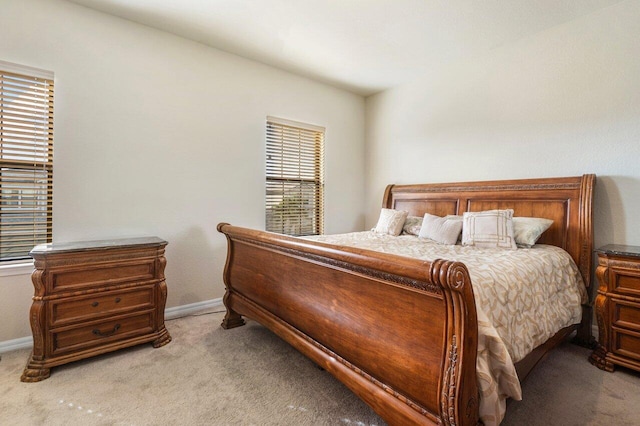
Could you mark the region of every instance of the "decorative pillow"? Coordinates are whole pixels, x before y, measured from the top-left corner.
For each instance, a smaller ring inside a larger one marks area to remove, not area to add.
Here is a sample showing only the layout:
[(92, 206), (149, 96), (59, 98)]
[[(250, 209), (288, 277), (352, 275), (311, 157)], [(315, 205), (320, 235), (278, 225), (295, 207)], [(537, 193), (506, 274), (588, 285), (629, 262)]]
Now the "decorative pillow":
[(378, 233), (390, 234), (395, 236), (399, 235), (403, 228), (403, 226), (408, 215), (408, 211), (398, 211), (398, 210), (382, 208), (377, 225), (373, 230)]
[(407, 216), (404, 224), (402, 233), (405, 234), (418, 236), (422, 225), (423, 218), (416, 216)]
[(466, 246), (473, 246), (481, 248), (508, 248), (515, 249), (517, 248), (514, 236), (513, 225), (513, 209), (506, 210), (493, 210), (478, 212), (464, 212), (463, 219), (462, 244)]
[(513, 217), (514, 235), (517, 246), (529, 248), (532, 247), (544, 232), (553, 224), (553, 220), (543, 218), (527, 217)]
[[(446, 215), (444, 218), (448, 220), (459, 221), (462, 225), (463, 221), (463, 216), (459, 215)], [(456, 243), (457, 244), (461, 244), (462, 237), (462, 233), (461, 232)]]
[(463, 216), (457, 215), (448, 215), (443, 217), (446, 218), (444, 219), (458, 221), (462, 222), (463, 220)]
[(442, 244), (455, 245), (462, 230), (463, 221), (449, 220), (445, 218), (425, 213), (419, 235), (419, 238), (427, 238)]

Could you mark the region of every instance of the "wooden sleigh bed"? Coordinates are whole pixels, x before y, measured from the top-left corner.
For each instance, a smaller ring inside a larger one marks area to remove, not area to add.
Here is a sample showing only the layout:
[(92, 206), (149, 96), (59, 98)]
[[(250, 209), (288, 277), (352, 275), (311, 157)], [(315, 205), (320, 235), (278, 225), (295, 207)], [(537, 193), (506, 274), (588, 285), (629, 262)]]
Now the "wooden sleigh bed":
[[(244, 325), (243, 315), (261, 323), (341, 381), (391, 425), (429, 424), (474, 425), (479, 423), (479, 397), (476, 364), (478, 338), (476, 308), (469, 272), (463, 263), (445, 260), (427, 261), (367, 250), (327, 244), (220, 223), (218, 228), (228, 239), (228, 254), (224, 274), (226, 315), (221, 326), (226, 329)], [(515, 215), (553, 219), (553, 224), (537, 242), (561, 247), (569, 253), (578, 267), (586, 287), (590, 287), (592, 263), (592, 203), (595, 175), (573, 177), (441, 184), (389, 185), (384, 194), (383, 207), (409, 211), (409, 215), (420, 216), (429, 213), (442, 216), (470, 211), (512, 208)], [(584, 304), (582, 324), (566, 327), (515, 365), (521, 381), (547, 352), (577, 330), (576, 339), (585, 344), (591, 344), (591, 306)]]

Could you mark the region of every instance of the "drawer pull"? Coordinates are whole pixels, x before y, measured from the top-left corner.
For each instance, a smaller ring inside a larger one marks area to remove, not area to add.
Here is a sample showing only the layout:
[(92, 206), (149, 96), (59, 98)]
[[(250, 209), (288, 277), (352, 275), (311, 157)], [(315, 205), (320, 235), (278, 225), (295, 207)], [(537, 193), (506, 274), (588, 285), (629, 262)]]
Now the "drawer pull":
[(120, 297), (116, 297), (115, 302), (115, 303), (119, 303), (121, 300), (121, 298)]
[(97, 329), (92, 330), (92, 333), (97, 336), (104, 337), (108, 337), (114, 334), (118, 331), (121, 326), (120, 324), (115, 324), (112, 331), (104, 333)]
[(97, 307), (99, 304), (99, 302), (93, 302), (91, 306), (93, 307)]

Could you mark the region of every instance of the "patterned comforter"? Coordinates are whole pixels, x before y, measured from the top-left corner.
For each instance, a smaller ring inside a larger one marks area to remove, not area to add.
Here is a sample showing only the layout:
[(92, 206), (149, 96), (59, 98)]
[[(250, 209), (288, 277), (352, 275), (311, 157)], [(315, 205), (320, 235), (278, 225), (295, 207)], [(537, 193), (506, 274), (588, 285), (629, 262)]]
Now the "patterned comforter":
[(586, 293), (579, 270), (568, 253), (558, 247), (545, 245), (536, 245), (529, 249), (481, 249), (456, 245), (442, 245), (410, 235), (393, 236), (372, 232), (357, 232), (347, 234), (306, 237), (313, 240), (330, 244), (355, 247), (426, 260), (444, 259), (463, 262), (467, 266), (472, 282), (478, 318), (478, 347), (477, 370), (480, 393), (480, 417), (486, 426), (499, 424), (504, 416), (507, 398), (522, 400), (521, 389), (514, 364), (561, 329), (570, 325), (580, 323), (582, 314), (581, 303), (586, 302)]

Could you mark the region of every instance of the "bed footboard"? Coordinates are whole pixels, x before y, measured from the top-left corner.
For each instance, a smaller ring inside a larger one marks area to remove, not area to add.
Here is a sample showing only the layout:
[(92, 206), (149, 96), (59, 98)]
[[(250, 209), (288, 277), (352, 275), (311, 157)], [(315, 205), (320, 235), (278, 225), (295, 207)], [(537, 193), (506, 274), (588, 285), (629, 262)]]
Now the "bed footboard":
[(478, 388), (476, 374), (477, 340), (477, 315), (468, 271), (462, 263), (440, 260), (430, 262), (353, 248), (339, 247), (223, 224), (217, 227), (228, 239), (228, 252), (224, 275), (226, 290), (224, 301), (227, 312), (222, 324), (225, 329), (244, 325), (243, 316), (260, 322), (345, 384), (391, 425), (434, 424), (478, 425)]

